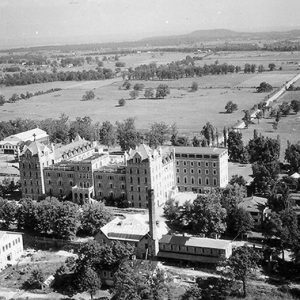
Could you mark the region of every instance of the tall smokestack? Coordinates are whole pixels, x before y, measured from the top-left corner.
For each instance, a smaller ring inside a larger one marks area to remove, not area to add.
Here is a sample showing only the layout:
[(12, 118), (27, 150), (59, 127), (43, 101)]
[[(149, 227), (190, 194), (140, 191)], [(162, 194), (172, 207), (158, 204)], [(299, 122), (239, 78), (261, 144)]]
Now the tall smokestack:
[(152, 189), (148, 191), (148, 199), (149, 219), (149, 231), (150, 235), (149, 248), (149, 255), (152, 257), (157, 256), (158, 250), (159, 250), (158, 239), (157, 229), (156, 222), (156, 210), (155, 201), (154, 190)]

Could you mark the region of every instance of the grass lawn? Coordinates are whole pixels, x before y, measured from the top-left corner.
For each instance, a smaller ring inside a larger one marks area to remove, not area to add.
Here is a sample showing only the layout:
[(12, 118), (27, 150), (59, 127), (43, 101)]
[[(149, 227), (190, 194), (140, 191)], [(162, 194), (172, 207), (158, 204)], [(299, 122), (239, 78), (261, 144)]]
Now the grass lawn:
[[(49, 94), (37, 96), (26, 100), (22, 100), (16, 103), (7, 103), (0, 108), (0, 120), (7, 120), (19, 117), (35, 119), (42, 119), (50, 117), (57, 118), (63, 111), (73, 119), (78, 116), (89, 116), (95, 121), (101, 121), (109, 120), (113, 122), (122, 120), (129, 117), (135, 117), (138, 128), (143, 129), (148, 128), (150, 123), (163, 121), (170, 124), (175, 122), (180, 130), (184, 132), (191, 132), (200, 131), (204, 124), (209, 121), (219, 128), (232, 125), (237, 120), (243, 117), (242, 109), (248, 109), (263, 99), (264, 95), (255, 93), (254, 89), (249, 88), (239, 89), (236, 85), (250, 79), (254, 75), (240, 74), (231, 74), (219, 76), (206, 76), (199, 78), (192, 78), (173, 81), (163, 81), (171, 87), (171, 94), (164, 99), (153, 100), (143, 99), (143, 92), (141, 92), (140, 99), (128, 100), (124, 107), (117, 107), (118, 100), (122, 98), (129, 99), (129, 91), (120, 89), (121, 81), (108, 86), (106, 81), (78, 82), (60, 82), (21, 87), (13, 87), (25, 90), (33, 88), (45, 90), (52, 86), (65, 88), (64, 90)], [(223, 114), (226, 103), (230, 100), (238, 104), (239, 110), (232, 114)], [(80, 101), (85, 90), (93, 89), (96, 96), (93, 101)], [(193, 93), (189, 92), (192, 81), (197, 81), (200, 87), (213, 87), (201, 89)], [(157, 87), (160, 81), (149, 81), (144, 83), (146, 87)], [(11, 94), (13, 88), (3, 88), (7, 93)]]

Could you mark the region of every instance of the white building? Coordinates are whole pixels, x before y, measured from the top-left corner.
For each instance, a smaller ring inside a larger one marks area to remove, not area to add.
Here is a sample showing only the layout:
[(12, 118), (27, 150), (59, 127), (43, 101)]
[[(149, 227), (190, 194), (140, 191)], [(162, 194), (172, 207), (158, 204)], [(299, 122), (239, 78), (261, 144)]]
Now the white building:
[(34, 141), (47, 142), (49, 141), (49, 137), (47, 133), (45, 131), (38, 128), (37, 128), (30, 130), (17, 134), (6, 137), (4, 140), (0, 141), (0, 154), (8, 154), (19, 155), (20, 153), (20, 146), (24, 143), (28, 142), (29, 141)]
[(0, 231), (0, 271), (2, 270), (10, 264), (14, 263), (19, 259), (23, 252), (23, 243), (22, 234), (20, 233), (5, 231)]

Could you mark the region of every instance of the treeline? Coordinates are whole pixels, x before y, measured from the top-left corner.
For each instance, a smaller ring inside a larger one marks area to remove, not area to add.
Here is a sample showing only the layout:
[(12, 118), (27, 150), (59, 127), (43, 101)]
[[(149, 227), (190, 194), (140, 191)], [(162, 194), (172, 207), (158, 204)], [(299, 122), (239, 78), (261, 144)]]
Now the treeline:
[(61, 59), (60, 63), (62, 67), (66, 67), (68, 65), (72, 64), (74, 66), (83, 66), (85, 61), (84, 58), (76, 58), (69, 57)]
[(11, 55), (1, 56), (0, 59), (0, 64), (20, 64), (25, 63), (25, 65), (40, 65), (47, 64), (48, 60), (47, 57), (39, 55), (29, 54), (19, 55), (13, 54), (15, 55)]
[(66, 201), (62, 203), (53, 197), (51, 197), (44, 200), (37, 202), (27, 198), (20, 201), (19, 202), (11, 201), (0, 198), (0, 228), (5, 230), (17, 227), (18, 230), (23, 230), (31, 234), (69, 240), (73, 238), (77, 235), (93, 235), (97, 233), (101, 227), (111, 220), (111, 215), (102, 203), (97, 202), (84, 205), (81, 207), (75, 203)]
[(11, 74), (7, 74), (0, 80), (0, 84), (8, 86), (25, 85), (37, 83), (41, 83), (59, 81), (79, 81), (94, 80), (98, 80), (109, 79), (114, 77), (114, 73), (111, 69), (105, 68), (97, 68), (97, 70), (70, 71), (64, 72), (63, 71), (50, 73), (46, 72), (35, 72), (37, 73), (29, 72), (23, 72)]
[(6, 102), (9, 103), (14, 103), (20, 100), (23, 100), (31, 98), (35, 96), (44, 95), (42, 94), (47, 94), (55, 92), (62, 90), (61, 88), (53, 88), (45, 91), (29, 92), (19, 94), (15, 93), (7, 100), (4, 99), (6, 98), (2, 95), (0, 95), (0, 106), (5, 104)]
[(193, 77), (200, 77), (206, 75), (214, 75), (225, 74), (229, 73), (240, 72), (241, 68), (239, 66), (229, 65), (225, 63), (221, 64), (216, 63), (208, 65), (200, 66), (195, 66), (193, 57), (188, 56), (185, 60), (169, 63), (171, 64), (157, 66), (154, 62), (148, 65), (141, 65), (133, 69), (129, 68), (127, 76), (131, 80), (155, 80), (175, 79)]

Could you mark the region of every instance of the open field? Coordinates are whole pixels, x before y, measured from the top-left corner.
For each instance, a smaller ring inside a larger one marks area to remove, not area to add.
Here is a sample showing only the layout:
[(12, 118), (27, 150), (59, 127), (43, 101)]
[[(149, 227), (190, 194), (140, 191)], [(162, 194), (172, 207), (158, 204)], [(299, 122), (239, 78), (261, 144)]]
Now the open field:
[[(175, 84), (179, 87), (171, 89), (171, 94), (164, 99), (144, 99), (128, 100), (124, 107), (117, 107), (118, 100), (122, 98), (128, 99), (130, 92), (119, 89), (120, 82), (112, 85), (95, 88), (94, 91), (96, 96), (94, 100), (88, 101), (80, 101), (85, 89), (82, 89), (83, 86), (70, 88), (50, 94), (38, 96), (26, 100), (22, 100), (15, 103), (6, 103), (0, 110), (0, 116), (1, 120), (7, 120), (19, 117), (35, 119), (42, 119), (50, 117), (56, 118), (62, 113), (69, 115), (72, 119), (78, 116), (89, 116), (95, 121), (101, 121), (109, 120), (112, 122), (119, 121), (129, 117), (135, 117), (138, 128), (143, 129), (148, 128), (150, 123), (162, 121), (170, 124), (176, 122), (179, 129), (183, 131), (200, 131), (204, 124), (209, 121), (219, 128), (232, 125), (235, 120), (242, 118), (243, 114), (242, 109), (248, 109), (262, 100), (262, 95), (254, 93), (255, 89), (222, 89), (220, 88), (200, 90), (194, 93), (189, 92), (188, 89), (193, 79), (188, 80), (183, 80), (184, 84), (181, 81), (165, 82), (170, 85)], [(238, 104), (239, 110), (233, 114), (224, 114), (224, 106), (230, 100)], [(145, 82), (146, 86), (151, 86), (156, 87), (160, 82)]]
[(224, 63), (243, 66), (247, 63), (252, 64), (258, 65), (262, 64), (266, 70), (268, 67), (269, 63), (275, 63), (276, 67), (282, 67), (283, 71), (294, 71), (299, 69), (300, 57), (300, 52), (278, 52), (256, 51), (240, 51), (236, 52), (230, 51), (221, 51), (204, 58), (202, 61), (197, 62), (201, 65), (205, 63), (208, 64), (214, 63), (217, 59), (219, 63)]
[[(112, 122), (124, 120), (129, 117), (136, 117), (136, 124), (139, 129), (147, 129), (151, 123), (163, 121), (169, 124), (176, 123), (179, 130), (183, 132), (198, 133), (206, 122), (210, 122), (220, 129), (226, 126), (230, 126), (243, 117), (243, 111), (262, 101), (267, 94), (257, 94), (254, 87), (262, 81), (267, 81), (274, 85), (285, 82), (293, 77), (295, 73), (266, 72), (261, 74), (236, 74), (203, 76), (198, 78), (185, 78), (173, 81), (143, 81), (144, 86), (155, 88), (161, 83), (168, 84), (172, 92), (164, 99), (144, 99), (142, 90), (138, 99), (129, 100), (129, 91), (121, 89), (122, 83), (120, 78), (102, 81), (66, 82), (60, 82), (37, 84), (28, 86), (8, 87), (3, 88), (3, 94), (9, 96), (14, 92), (20, 93), (27, 91), (46, 90), (57, 86), (64, 90), (52, 93), (33, 97), (27, 100), (22, 100), (15, 103), (7, 103), (0, 108), (0, 120), (14, 119), (18, 117), (35, 119), (56, 118), (62, 113), (68, 114), (72, 120), (78, 116), (90, 116), (93, 120), (102, 122), (108, 119)], [(224, 108), (228, 100), (238, 104), (238, 110), (232, 114), (224, 114)], [(80, 101), (84, 92), (92, 88), (96, 96), (94, 100), (88, 101)], [(194, 80), (199, 84), (199, 90), (193, 93), (188, 90)], [(118, 101), (121, 97), (127, 100), (125, 107), (118, 107)], [(132, 81), (132, 86), (137, 82)]]

